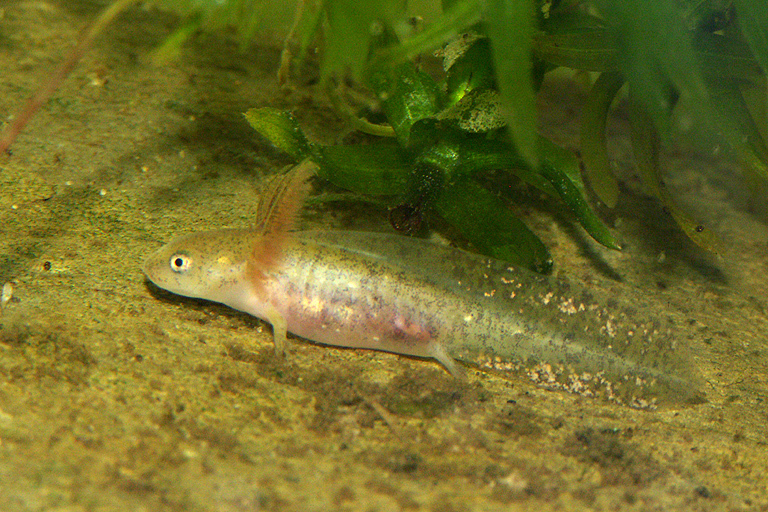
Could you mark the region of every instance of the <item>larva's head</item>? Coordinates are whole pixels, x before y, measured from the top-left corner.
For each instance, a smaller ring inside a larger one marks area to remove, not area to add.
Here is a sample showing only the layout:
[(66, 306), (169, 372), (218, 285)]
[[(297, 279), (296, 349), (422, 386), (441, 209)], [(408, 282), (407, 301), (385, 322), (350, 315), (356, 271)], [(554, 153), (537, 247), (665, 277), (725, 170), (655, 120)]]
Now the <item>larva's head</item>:
[(253, 237), (247, 230), (221, 230), (196, 233), (176, 238), (149, 256), (143, 266), (143, 271), (147, 278), (159, 287), (180, 295), (216, 301), (225, 302), (233, 287), (242, 286), (245, 267), (252, 247)]

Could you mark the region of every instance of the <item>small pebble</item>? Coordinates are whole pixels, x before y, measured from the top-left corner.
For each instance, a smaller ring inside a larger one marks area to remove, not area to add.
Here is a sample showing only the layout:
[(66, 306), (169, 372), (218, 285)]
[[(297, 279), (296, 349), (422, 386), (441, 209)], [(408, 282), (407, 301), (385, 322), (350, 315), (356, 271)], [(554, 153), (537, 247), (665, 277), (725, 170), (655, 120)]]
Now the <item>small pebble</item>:
[(13, 287), (10, 282), (6, 282), (3, 286), (0, 295), (0, 308), (4, 307), (11, 299), (13, 294)]

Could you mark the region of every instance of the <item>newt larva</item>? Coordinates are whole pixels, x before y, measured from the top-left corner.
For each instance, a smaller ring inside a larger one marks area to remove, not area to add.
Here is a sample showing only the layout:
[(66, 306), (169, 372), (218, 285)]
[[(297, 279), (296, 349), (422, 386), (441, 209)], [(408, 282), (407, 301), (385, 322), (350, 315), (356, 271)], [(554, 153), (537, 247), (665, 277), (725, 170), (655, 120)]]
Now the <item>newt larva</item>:
[(499, 371), (522, 372), (544, 386), (590, 395), (598, 394), (636, 407), (652, 407), (657, 400), (689, 401), (698, 391), (688, 373), (687, 353), (676, 342), (674, 326), (664, 319), (636, 319), (630, 306), (622, 307), (573, 283), (544, 276), (496, 260), (422, 240), (382, 234), (336, 231), (290, 232), (294, 219), (308, 191), (307, 181), (315, 166), (306, 162), (284, 176), (260, 201), (254, 229), (225, 229), (196, 233), (175, 239), (147, 258), (143, 271), (154, 284), (176, 294), (216, 301), (265, 320), (272, 325), (275, 349), (282, 353), (288, 332), (321, 344), (379, 350), (436, 360), (454, 374), (462, 373), (454, 360)]

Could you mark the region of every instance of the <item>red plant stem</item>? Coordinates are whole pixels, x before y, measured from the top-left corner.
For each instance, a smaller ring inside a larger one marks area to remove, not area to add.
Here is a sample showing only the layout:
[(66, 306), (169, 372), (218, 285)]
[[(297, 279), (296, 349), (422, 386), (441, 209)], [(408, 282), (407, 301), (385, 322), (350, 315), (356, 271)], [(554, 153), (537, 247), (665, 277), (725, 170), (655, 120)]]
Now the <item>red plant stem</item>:
[(13, 121), (4, 131), (0, 141), (0, 155), (6, 152), (29, 121), (40, 108), (60, 86), (85, 53), (95, 37), (121, 12), (139, 0), (117, 0), (102, 11), (98, 18), (83, 32), (80, 39), (67, 58), (59, 67), (50, 79), (37, 92), (33, 97), (29, 99), (24, 107), (15, 117)]

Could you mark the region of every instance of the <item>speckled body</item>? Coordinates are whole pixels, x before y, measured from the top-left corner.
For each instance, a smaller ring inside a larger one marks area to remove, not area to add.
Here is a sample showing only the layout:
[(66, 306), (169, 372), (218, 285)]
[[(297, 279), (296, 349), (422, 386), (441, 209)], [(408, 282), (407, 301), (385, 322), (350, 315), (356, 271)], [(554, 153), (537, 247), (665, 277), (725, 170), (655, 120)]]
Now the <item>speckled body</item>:
[[(269, 321), (275, 328), (275, 343), (285, 330), (318, 343), (380, 350), (436, 359), (455, 373), (453, 357), (478, 366), (525, 372), (543, 385), (592, 394), (599, 388), (613, 398), (639, 402), (637, 389), (652, 390), (651, 396), (659, 395), (659, 383), (668, 393), (685, 393), (688, 384), (672, 374), (683, 364), (677, 354), (671, 328), (658, 320), (639, 322), (627, 310), (599, 302), (582, 288), (449, 247), (396, 236), (348, 232), (300, 232), (284, 250), (278, 265), (255, 282), (248, 258), (257, 233), (245, 230), (222, 230), (191, 235), (171, 242), (148, 260), (144, 272), (157, 285), (175, 293), (217, 301)], [(193, 267), (182, 277), (169, 269), (169, 259), (178, 254), (189, 257)], [(617, 391), (630, 381), (635, 391)]]

